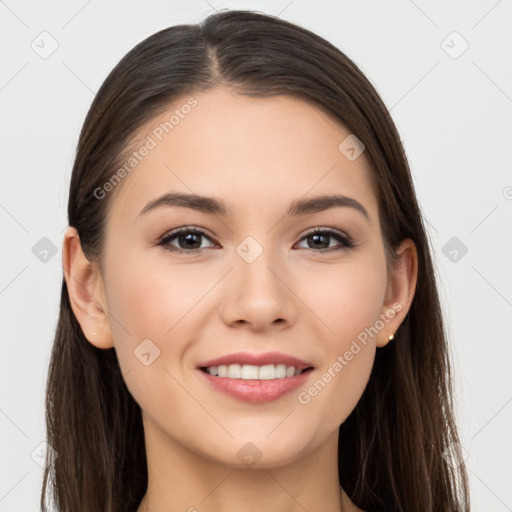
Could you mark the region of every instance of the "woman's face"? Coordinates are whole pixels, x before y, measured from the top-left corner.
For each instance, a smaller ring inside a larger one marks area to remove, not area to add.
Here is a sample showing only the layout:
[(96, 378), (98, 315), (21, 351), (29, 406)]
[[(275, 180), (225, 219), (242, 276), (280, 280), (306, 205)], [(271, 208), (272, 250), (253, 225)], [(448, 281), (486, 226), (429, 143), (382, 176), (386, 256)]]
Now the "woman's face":
[[(388, 285), (377, 203), (371, 189), (365, 153), (354, 159), (361, 148), (349, 139), (338, 149), (350, 133), (319, 109), (289, 95), (262, 99), (235, 95), (223, 88), (188, 96), (145, 126), (133, 148), (137, 162), (115, 190), (107, 225), (106, 250), (102, 278), (111, 336), (127, 386), (142, 409), (146, 431), (164, 447), (177, 446), (202, 457), (242, 468), (255, 461), (262, 468), (292, 461), (316, 449), (333, 436), (360, 399), (369, 378), (377, 345), (384, 345), (405, 314)], [(207, 362), (229, 356), (227, 367), (228, 377), (208, 376), (202, 368)], [(163, 201), (150, 209), (146, 206), (166, 194), (187, 194), (199, 208), (186, 207), (186, 202)], [(295, 357), (311, 369), (296, 377), (281, 377), (294, 362), (285, 358)], [(331, 202), (325, 210), (315, 198), (336, 195), (351, 198), (344, 207)], [(184, 226), (188, 231), (161, 244), (161, 239)], [(259, 356), (274, 352), (274, 359), (243, 359), (239, 354)], [(236, 363), (260, 363), (238, 367)]]

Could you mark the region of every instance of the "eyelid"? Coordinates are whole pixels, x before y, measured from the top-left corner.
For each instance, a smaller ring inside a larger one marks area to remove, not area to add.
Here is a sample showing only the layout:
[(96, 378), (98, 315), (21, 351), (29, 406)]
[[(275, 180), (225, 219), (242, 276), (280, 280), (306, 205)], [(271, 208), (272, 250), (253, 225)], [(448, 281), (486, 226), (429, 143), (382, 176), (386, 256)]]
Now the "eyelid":
[(168, 238), (174, 236), (183, 232), (197, 232), (203, 235), (208, 238), (213, 239), (213, 238), (205, 229), (194, 226), (187, 225), (176, 228), (170, 230), (160, 237), (160, 240)]

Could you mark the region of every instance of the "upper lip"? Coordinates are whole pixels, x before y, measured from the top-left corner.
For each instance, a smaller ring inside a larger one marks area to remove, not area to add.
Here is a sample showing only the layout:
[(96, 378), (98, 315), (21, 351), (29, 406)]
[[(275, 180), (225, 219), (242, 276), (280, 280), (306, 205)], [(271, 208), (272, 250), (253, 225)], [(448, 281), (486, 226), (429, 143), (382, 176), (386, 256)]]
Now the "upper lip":
[(284, 364), (288, 366), (293, 366), (297, 369), (303, 370), (313, 366), (311, 363), (283, 353), (275, 352), (258, 353), (240, 352), (222, 356), (202, 363), (197, 367), (201, 368), (233, 364), (262, 366), (270, 364)]

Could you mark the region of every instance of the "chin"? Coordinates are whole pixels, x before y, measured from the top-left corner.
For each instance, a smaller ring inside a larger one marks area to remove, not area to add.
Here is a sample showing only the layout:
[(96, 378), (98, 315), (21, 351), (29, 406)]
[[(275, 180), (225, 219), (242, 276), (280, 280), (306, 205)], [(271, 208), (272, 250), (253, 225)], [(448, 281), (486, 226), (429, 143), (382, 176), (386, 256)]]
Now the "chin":
[(294, 436), (290, 436), (289, 424), (280, 432), (273, 432), (266, 438), (266, 434), (259, 433), (253, 436), (248, 435), (246, 431), (243, 435), (237, 435), (233, 430), (229, 430), (235, 437), (227, 439), (223, 436), (218, 437), (208, 446), (205, 454), (207, 458), (230, 467), (241, 469), (267, 469), (279, 467), (292, 463), (314, 450), (315, 446), (305, 433), (296, 432)]

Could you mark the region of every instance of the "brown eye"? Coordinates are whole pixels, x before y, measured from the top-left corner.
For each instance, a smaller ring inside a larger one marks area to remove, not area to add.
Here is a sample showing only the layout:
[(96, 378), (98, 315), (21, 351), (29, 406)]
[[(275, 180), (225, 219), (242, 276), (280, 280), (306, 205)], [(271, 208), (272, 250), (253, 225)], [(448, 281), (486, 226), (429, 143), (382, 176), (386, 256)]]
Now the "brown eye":
[[(201, 248), (202, 237), (211, 240), (205, 232), (196, 228), (195, 229), (187, 228), (182, 228), (168, 234), (162, 238), (158, 245), (163, 245), (169, 252), (190, 253), (188, 254), (202, 252), (205, 248)], [(176, 240), (178, 247), (170, 243), (175, 240)]]
[[(170, 252), (193, 254), (202, 252), (213, 247), (200, 247), (204, 238), (213, 241), (204, 231), (196, 228), (184, 227), (169, 233), (162, 238), (158, 244), (162, 246)], [(332, 229), (317, 229), (305, 235), (301, 240), (305, 240), (308, 245), (306, 249), (316, 252), (328, 252), (351, 248), (354, 245), (350, 237)], [(338, 241), (337, 245), (331, 245), (332, 240)], [(170, 243), (175, 241), (175, 245)]]
[[(307, 249), (316, 250), (319, 252), (329, 252), (333, 250), (338, 250), (353, 247), (353, 242), (349, 237), (331, 229), (317, 229), (305, 235), (302, 239), (308, 241), (308, 245)], [(331, 239), (336, 240), (341, 247), (331, 246), (330, 247)]]

